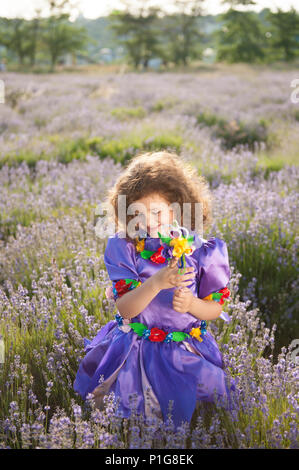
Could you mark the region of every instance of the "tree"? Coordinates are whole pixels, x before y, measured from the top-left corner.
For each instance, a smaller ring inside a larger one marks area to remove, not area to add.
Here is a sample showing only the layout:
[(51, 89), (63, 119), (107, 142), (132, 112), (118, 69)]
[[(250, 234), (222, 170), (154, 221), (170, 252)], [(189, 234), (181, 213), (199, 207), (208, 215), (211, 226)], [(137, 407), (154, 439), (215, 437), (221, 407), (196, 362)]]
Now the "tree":
[(50, 16), (46, 18), (41, 18), (39, 9), (35, 11), (36, 15), (32, 20), (28, 21), (22, 18), (9, 19), (5, 18), (0, 18), (0, 45), (4, 46), (17, 57), (20, 64), (24, 66), (26, 59), (29, 59), (30, 65), (34, 67), (36, 59), (36, 55), (38, 48), (44, 48), (50, 55), (52, 70), (60, 57), (67, 53), (75, 53), (83, 49), (88, 39), (85, 28), (79, 28), (74, 26), (69, 20), (73, 5), (70, 0), (48, 0), (48, 3)]
[(39, 41), (40, 23), (39, 11), (37, 11), (37, 16), (33, 19), (29, 21), (21, 18), (10, 19), (4, 18), (0, 18), (0, 44), (6, 47), (10, 51), (17, 56), (20, 65), (23, 65), (28, 57), (31, 66), (34, 66), (37, 49)]
[(174, 14), (165, 16), (162, 21), (162, 27), (161, 29), (164, 47), (163, 47), (165, 55), (176, 64), (180, 64), (187, 65), (189, 59), (201, 56), (198, 45), (199, 45), (199, 41), (203, 38), (203, 34), (199, 30), (199, 25), (198, 20), (202, 14), (202, 0), (192, 0), (186, 2), (185, 0), (175, 0), (173, 7), (177, 8)]
[(0, 20), (0, 46), (4, 46), (6, 50), (10, 50), (10, 48), (12, 37), (12, 33), (11, 20), (1, 17)]
[(28, 30), (28, 22), (24, 19), (19, 18), (11, 19), (5, 18), (1, 18), (0, 29), (0, 44), (4, 46), (16, 55), (20, 64), (23, 65), (25, 60), (25, 58), (28, 54), (28, 42), (26, 38)]
[(51, 69), (54, 70), (55, 66), (60, 58), (67, 53), (75, 53), (83, 50), (88, 40), (85, 28), (81, 27), (79, 28), (73, 25), (69, 22), (71, 3), (67, 0), (49, 0), (50, 16), (45, 20), (43, 33), (42, 36), (43, 41), (50, 55), (51, 63)]
[(30, 59), (30, 64), (32, 67), (35, 65), (36, 57), (37, 50), (39, 42), (39, 36), (41, 29), (41, 23), (42, 21), (40, 16), (42, 11), (38, 9), (37, 8), (35, 12), (36, 16), (28, 23), (28, 31), (27, 35), (28, 45), (27, 51)]
[(127, 10), (123, 11), (115, 10), (108, 16), (111, 20), (111, 28), (116, 35), (119, 41), (124, 47), (127, 53), (129, 61), (137, 68), (140, 65), (147, 69), (150, 58), (159, 55), (157, 21), (159, 11), (158, 7), (147, 6), (149, 0), (142, 1), (139, 3), (134, 4), (134, 11), (129, 2), (122, 0)]
[(65, 14), (58, 17), (52, 16), (47, 19), (45, 30), (43, 36), (43, 40), (49, 52), (51, 61), (51, 69), (53, 70), (59, 59), (66, 53), (75, 53), (81, 51), (86, 43), (87, 39), (85, 28), (78, 28), (68, 23), (68, 15)]
[(279, 8), (276, 13), (269, 11), (267, 17), (272, 26), (269, 32), (271, 36), (270, 44), (277, 52), (277, 58), (282, 58), (287, 61), (293, 61), (299, 54), (299, 15), (295, 9), (291, 7), (291, 10), (284, 12)]
[(256, 13), (249, 11), (239, 11), (231, 8), (225, 13), (220, 15), (219, 19), (223, 24), (221, 29), (215, 33), (218, 45), (217, 50), (217, 59), (232, 62), (248, 62), (250, 63), (263, 60), (265, 56), (264, 47), (265, 41), (265, 37), (261, 23)]
[(233, 9), (233, 7), (236, 7), (242, 5), (242, 6), (255, 5), (256, 3), (256, 1), (254, 0), (222, 0), (221, 4), (229, 4), (231, 9)]

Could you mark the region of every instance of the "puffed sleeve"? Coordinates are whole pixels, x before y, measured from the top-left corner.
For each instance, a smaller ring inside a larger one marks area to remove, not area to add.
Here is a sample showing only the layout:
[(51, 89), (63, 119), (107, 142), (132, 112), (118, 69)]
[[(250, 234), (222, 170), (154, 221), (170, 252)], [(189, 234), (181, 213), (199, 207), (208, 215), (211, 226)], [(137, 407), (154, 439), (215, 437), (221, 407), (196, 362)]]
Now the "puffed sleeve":
[(108, 237), (106, 248), (104, 254), (104, 261), (109, 277), (112, 282), (112, 296), (115, 300), (123, 295), (130, 290), (137, 287), (141, 284), (137, 270), (136, 265), (135, 248), (133, 243), (129, 242), (124, 238), (118, 236), (118, 232), (115, 235)]
[(227, 246), (225, 241), (216, 237), (212, 237), (208, 240), (206, 240), (198, 250), (197, 256), (198, 262), (198, 297), (205, 300), (214, 300), (222, 304), (229, 297), (230, 293), (229, 289), (227, 287), (230, 277), (230, 270)]

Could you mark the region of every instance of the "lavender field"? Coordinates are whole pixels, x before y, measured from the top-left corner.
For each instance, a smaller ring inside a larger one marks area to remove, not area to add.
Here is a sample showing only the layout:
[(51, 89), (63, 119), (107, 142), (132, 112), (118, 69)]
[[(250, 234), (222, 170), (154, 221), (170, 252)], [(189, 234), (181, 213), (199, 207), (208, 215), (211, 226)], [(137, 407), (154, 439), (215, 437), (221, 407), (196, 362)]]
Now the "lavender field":
[[(298, 448), (298, 361), (290, 343), (299, 338), (298, 317), (298, 247), (299, 105), (291, 101), (291, 81), (298, 77), (297, 71), (243, 66), (215, 67), (193, 73), (144, 73), (87, 74), (79, 73), (39, 75), (4, 73), (0, 78), (5, 82), (5, 103), (0, 105), (0, 332), (4, 340), (5, 356), (0, 368), (0, 448)], [(84, 354), (83, 337), (91, 338), (116, 312), (114, 302), (104, 296), (110, 281), (102, 258), (106, 241), (96, 237), (94, 231), (94, 210), (132, 156), (142, 150), (158, 150), (163, 148), (173, 150), (190, 162), (208, 179), (214, 198), (213, 225), (205, 237), (217, 236), (227, 241), (232, 275), (229, 285), (232, 295), (225, 308), (232, 321), (226, 324), (221, 318), (207, 323), (220, 347), (228, 372), (237, 382), (233, 411), (229, 414), (221, 407), (200, 407), (190, 427), (186, 422), (174, 433), (170, 414), (167, 426), (154, 419), (145, 421), (133, 411), (131, 419), (122, 419), (115, 408), (112, 394), (107, 397), (105, 412), (97, 410), (91, 398), (86, 403), (74, 392), (72, 386), (79, 363)]]

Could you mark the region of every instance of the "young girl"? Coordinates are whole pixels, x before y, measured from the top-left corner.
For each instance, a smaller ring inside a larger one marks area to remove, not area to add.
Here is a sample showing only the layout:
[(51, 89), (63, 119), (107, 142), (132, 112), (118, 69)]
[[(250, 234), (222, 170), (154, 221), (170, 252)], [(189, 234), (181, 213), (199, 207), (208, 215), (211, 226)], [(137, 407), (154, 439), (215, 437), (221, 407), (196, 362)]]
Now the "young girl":
[[(118, 195), (126, 195), (126, 209), (133, 202), (143, 204), (146, 223), (143, 228), (143, 236), (130, 237), (124, 227), (109, 238), (103, 258), (111, 281), (111, 292), (118, 311), (114, 320), (109, 321), (85, 347), (86, 354), (79, 367), (73, 388), (85, 399), (88, 393), (93, 393), (98, 407), (102, 408), (104, 395), (113, 391), (118, 401), (118, 408), (124, 417), (130, 417), (131, 394), (137, 394), (136, 411), (147, 416), (155, 415), (166, 421), (169, 411), (170, 399), (173, 406), (171, 411), (175, 428), (183, 421), (190, 421), (199, 401), (213, 402), (216, 396), (231, 402), (230, 396), (235, 384), (229, 385), (220, 350), (212, 334), (206, 329), (207, 323), (224, 314), (222, 306), (229, 293), (227, 286), (230, 276), (229, 260), (226, 244), (222, 239), (212, 237), (205, 241), (195, 230), (195, 203), (200, 203), (202, 210), (202, 223), (205, 230), (211, 221), (211, 196), (205, 179), (176, 155), (168, 152), (155, 152), (136, 156), (129, 164), (110, 192), (107, 199), (114, 209), (114, 222), (121, 223), (118, 211)], [(176, 202), (183, 215), (184, 203), (191, 203), (191, 231), (177, 225), (172, 204)], [(165, 221), (170, 225), (169, 236), (160, 237), (166, 226)], [(165, 211), (161, 211), (162, 203), (168, 207), (168, 222), (164, 217)], [(133, 219), (134, 215), (126, 216), (128, 222)]]

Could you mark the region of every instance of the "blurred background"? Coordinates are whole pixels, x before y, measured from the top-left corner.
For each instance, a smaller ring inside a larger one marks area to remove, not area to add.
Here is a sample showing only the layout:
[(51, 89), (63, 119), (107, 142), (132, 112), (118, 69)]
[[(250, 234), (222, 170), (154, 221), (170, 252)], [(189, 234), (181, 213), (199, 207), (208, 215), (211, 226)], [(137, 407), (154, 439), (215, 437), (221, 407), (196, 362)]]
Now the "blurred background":
[(299, 27), (298, 13), (290, 1), (250, 0), (213, 1), (193, 0), (167, 0), (163, 2), (132, 0), (119, 0), (98, 2), (94, 0), (15, 0), (5, 3), (1, 1), (0, 12), (0, 55), (2, 62), (2, 70), (5, 66), (10, 70), (29, 70), (40, 71), (67, 68), (85, 69), (92, 65), (116, 65), (125, 64), (136, 70), (163, 70), (178, 67), (194, 66), (200, 62), (213, 63), (221, 61), (270, 64), (276, 61), (292, 62), (298, 59)]

